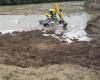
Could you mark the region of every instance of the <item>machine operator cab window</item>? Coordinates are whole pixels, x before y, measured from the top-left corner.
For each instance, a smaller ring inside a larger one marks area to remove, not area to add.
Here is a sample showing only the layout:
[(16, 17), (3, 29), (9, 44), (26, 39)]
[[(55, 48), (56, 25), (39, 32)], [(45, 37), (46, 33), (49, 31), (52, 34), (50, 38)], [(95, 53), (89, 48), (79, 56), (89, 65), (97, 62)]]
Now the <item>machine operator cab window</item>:
[[(59, 14), (56, 13), (54, 9), (49, 9), (46, 15), (47, 19), (50, 20), (56, 21), (60, 21), (60, 17)], [(63, 10), (59, 9), (60, 12)]]

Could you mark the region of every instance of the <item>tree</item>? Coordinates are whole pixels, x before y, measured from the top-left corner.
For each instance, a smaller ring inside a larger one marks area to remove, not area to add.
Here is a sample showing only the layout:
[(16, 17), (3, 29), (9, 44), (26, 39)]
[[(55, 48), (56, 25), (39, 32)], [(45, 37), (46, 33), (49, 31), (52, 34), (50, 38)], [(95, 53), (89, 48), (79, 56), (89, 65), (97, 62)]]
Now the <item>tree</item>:
[[(21, 4), (34, 3), (38, 3), (51, 2), (56, 2), (69, 1), (75, 1), (77, 0), (0, 0), (0, 5), (6, 5), (17, 4)], [(77, 1), (82, 1), (83, 0), (79, 0)]]

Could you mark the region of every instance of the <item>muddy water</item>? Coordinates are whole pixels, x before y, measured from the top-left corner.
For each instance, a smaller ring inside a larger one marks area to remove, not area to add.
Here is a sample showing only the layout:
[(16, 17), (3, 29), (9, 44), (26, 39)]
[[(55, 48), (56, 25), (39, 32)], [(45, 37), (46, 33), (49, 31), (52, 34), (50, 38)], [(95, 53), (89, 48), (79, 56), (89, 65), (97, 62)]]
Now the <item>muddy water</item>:
[(36, 29), (34, 28), (39, 29), (41, 27), (38, 22), (38, 20), (40, 20), (46, 17), (42, 15), (30, 15), (26, 16), (22, 15), (0, 15), (0, 32), (5, 33), (16, 31), (20, 31), (25, 30)]
[(84, 12), (82, 13), (76, 13), (70, 14), (67, 18), (66, 16), (66, 20), (65, 18), (66, 22), (68, 22), (67, 29), (64, 33), (62, 37), (65, 38), (65, 41), (69, 41), (70, 38), (70, 42), (72, 42), (71, 39), (78, 39), (80, 41), (90, 41), (90, 37), (89, 39), (88, 36), (86, 35), (88, 35), (85, 30), (86, 26), (87, 26), (87, 22), (91, 19), (91, 16), (88, 14)]
[[(0, 32), (5, 33), (16, 31), (21, 31), (25, 30), (25, 31), (38, 29), (42, 29), (43, 25), (42, 27), (39, 23), (39, 20), (42, 20), (46, 18), (44, 15), (27, 15), (29, 16), (21, 15), (0, 15)], [(67, 30), (65, 30), (63, 36), (61, 37), (65, 39), (63, 40), (70, 42), (68, 43), (72, 42), (71, 39), (77, 39), (81, 41), (89, 41), (89, 37), (88, 39), (87, 34), (84, 29), (85, 29), (85, 28), (87, 24), (87, 22), (90, 18), (90, 17), (87, 13), (83, 12), (81, 13), (74, 13), (69, 15), (65, 15), (65, 18), (64, 18), (67, 23), (68, 23)], [(60, 33), (61, 29), (57, 28), (56, 31), (58, 34)]]

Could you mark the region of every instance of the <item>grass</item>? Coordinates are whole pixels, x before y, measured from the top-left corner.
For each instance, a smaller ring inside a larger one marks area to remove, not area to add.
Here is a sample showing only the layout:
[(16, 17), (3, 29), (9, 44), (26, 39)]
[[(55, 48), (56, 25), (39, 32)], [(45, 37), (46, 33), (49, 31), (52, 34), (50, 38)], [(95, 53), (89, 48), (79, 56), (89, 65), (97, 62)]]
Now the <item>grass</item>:
[(68, 64), (58, 65), (54, 65), (50, 66), (50, 65), (48, 66), (36, 68), (22, 68), (13, 66), (9, 66), (0, 64), (0, 80), (99, 80), (100, 78), (100, 74), (96, 71), (91, 69), (87, 69), (79, 66), (77, 65)]

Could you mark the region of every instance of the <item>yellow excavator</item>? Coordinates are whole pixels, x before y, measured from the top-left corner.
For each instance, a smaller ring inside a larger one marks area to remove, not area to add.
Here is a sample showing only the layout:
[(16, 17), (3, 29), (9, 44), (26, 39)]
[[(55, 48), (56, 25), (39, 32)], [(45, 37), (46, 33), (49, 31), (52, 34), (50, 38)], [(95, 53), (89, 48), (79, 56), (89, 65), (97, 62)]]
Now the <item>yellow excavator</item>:
[(63, 24), (63, 28), (66, 29), (67, 24), (64, 20), (64, 17), (62, 13), (62, 9), (59, 8), (58, 4), (55, 4), (55, 8), (53, 9), (49, 9), (46, 15), (47, 20), (46, 18), (46, 20), (41, 20), (39, 21), (41, 25), (44, 25), (42, 26), (47, 27), (51, 25), (52, 24)]

